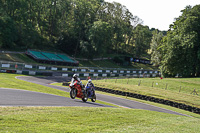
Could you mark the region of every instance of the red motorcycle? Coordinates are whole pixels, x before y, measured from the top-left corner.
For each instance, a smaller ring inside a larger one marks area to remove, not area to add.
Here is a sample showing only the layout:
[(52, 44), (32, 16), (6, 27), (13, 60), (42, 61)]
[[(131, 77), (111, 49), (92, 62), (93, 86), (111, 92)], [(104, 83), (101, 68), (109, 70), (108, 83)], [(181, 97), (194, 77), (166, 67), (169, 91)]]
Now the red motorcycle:
[(81, 86), (78, 82), (78, 81), (73, 82), (75, 83), (70, 83), (70, 85), (69, 86), (71, 90), (70, 91), (70, 97), (73, 99), (75, 99), (75, 97), (81, 98), (83, 102), (86, 102), (88, 99), (87, 95), (84, 90), (82, 90)]

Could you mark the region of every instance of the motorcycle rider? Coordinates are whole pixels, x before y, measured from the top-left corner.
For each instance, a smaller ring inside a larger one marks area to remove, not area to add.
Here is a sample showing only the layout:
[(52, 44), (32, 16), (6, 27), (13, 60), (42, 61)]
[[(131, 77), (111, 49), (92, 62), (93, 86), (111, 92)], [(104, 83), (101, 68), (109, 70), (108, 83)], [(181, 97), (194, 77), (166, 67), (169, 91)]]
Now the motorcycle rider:
[(84, 87), (80, 79), (80, 77), (79, 79), (77, 74), (74, 74), (71, 81), (72, 86), (76, 80), (78, 83), (79, 84), (80, 84), (82, 90), (84, 91)]
[(94, 88), (94, 84), (93, 84), (91, 79), (89, 79), (87, 84), (86, 85), (85, 89), (86, 88), (87, 90), (87, 87), (91, 88), (93, 92), (94, 93), (95, 93)]

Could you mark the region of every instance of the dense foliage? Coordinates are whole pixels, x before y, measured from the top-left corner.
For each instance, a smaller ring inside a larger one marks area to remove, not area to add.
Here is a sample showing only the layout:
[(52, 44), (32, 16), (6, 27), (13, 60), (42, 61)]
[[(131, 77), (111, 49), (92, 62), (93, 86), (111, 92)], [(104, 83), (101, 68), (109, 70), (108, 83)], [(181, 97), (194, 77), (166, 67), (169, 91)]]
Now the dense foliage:
[(144, 54), (146, 54), (150, 46), (151, 34), (148, 27), (141, 25), (142, 20), (136, 16), (135, 16), (124, 6), (116, 2), (112, 3), (106, 2), (103, 0), (0, 0), (0, 48), (9, 49), (26, 49), (30, 48), (39, 49), (43, 49), (54, 48), (59, 49), (71, 55), (77, 56), (78, 55), (82, 55), (89, 58), (93, 58), (94, 55), (100, 56), (111, 53), (128, 53), (139, 57)]
[(192, 8), (191, 6), (187, 6), (183, 11), (182, 9), (182, 15), (177, 18), (175, 22), (171, 25), (169, 31), (168, 31), (166, 36), (164, 36), (158, 32), (154, 33), (153, 38), (151, 43), (152, 57), (152, 61), (156, 64), (160, 64), (162, 73), (165, 76), (174, 76), (178, 74), (179, 75), (186, 77), (190, 77), (199, 76), (200, 74), (200, 5), (197, 5)]
[(178, 17), (174, 23), (170, 25), (168, 32), (162, 32), (153, 28), (150, 30), (148, 26), (143, 26), (141, 19), (134, 15), (124, 6), (117, 2), (110, 3), (103, 0), (0, 0), (0, 49), (15, 49), (24, 50), (29, 48), (45, 50), (55, 48), (75, 57), (80, 56), (90, 59), (94, 58), (95, 56), (100, 57), (110, 53), (115, 54), (129, 54), (135, 57), (142, 57), (148, 54), (150, 48), (152, 63), (160, 67), (161, 72), (165, 76), (174, 76), (178, 74), (187, 77), (200, 75), (200, 4), (193, 7), (188, 6), (182, 11), (182, 15)]

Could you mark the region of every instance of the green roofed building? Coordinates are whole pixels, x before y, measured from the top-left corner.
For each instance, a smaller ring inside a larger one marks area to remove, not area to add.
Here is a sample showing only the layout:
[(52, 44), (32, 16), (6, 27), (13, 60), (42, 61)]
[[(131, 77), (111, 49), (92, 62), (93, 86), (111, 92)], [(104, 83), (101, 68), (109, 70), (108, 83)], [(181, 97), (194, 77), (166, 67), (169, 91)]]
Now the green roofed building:
[(65, 54), (59, 53), (55, 53), (43, 51), (33, 50), (27, 50), (26, 53), (29, 57), (40, 63), (45, 63), (50, 64), (61, 65), (74, 66), (78, 66), (79, 64), (79, 62), (71, 58)]

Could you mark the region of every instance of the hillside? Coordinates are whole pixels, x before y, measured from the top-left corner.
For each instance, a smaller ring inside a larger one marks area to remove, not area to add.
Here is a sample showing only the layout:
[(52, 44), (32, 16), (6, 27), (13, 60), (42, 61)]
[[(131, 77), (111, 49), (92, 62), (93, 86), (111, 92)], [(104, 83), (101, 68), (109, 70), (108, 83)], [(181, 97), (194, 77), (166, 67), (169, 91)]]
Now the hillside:
[[(132, 63), (131, 65), (127, 66), (116, 64), (112, 59), (100, 60), (85, 60), (77, 59), (79, 62), (79, 67), (99, 67), (116, 68), (127, 68), (142, 69), (140, 68), (145, 69), (150, 69), (148, 70), (156, 69), (158, 68), (151, 66), (153, 65), (148, 65), (140, 63)], [(18, 53), (12, 52), (14, 53), (0, 53), (0, 61), (6, 61), (17, 62), (31, 64), (39, 64), (30, 58), (24, 53)], [(45, 65), (50, 65), (48, 64), (42, 64)]]

